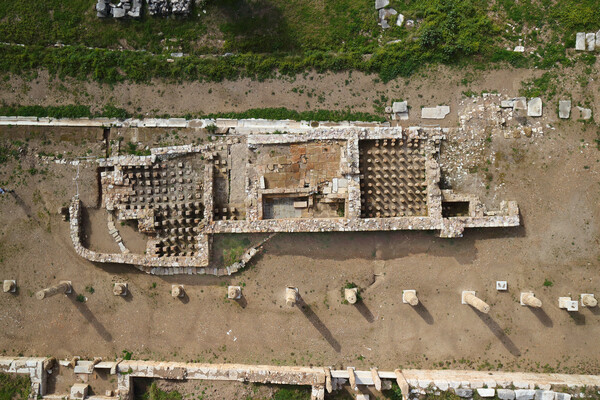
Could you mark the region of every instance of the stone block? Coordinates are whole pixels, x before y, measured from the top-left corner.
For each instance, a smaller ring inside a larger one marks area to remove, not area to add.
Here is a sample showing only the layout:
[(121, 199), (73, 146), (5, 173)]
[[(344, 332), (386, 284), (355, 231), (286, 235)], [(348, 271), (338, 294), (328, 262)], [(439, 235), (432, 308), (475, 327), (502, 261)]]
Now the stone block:
[(89, 385), (88, 384), (80, 383), (76, 383), (78, 384), (74, 384), (71, 388), (70, 395), (70, 399), (76, 399), (83, 400), (86, 396), (87, 398)]
[(514, 48), (514, 52), (519, 52), (523, 53), (525, 50), (524, 46), (517, 46)]
[(541, 98), (537, 97), (529, 100), (528, 105), (527, 116), (532, 117), (541, 117), (542, 115), (542, 102)]
[(486, 398), (490, 398), (495, 396), (495, 389), (491, 388), (477, 388), (477, 392), (479, 396)]
[(392, 112), (395, 113), (403, 113), (408, 112), (407, 103), (407, 101), (402, 101), (400, 102), (393, 102), (392, 108)]
[(534, 398), (535, 394), (536, 391), (531, 389), (518, 389), (516, 390), (515, 391), (515, 399), (518, 400), (531, 400)]
[(535, 400), (554, 400), (555, 398), (555, 394), (553, 391), (545, 390), (536, 390), (535, 393)]
[(587, 33), (586, 36), (586, 47), (587, 51), (594, 51), (595, 49), (595, 34), (593, 33)]
[(514, 400), (515, 398), (515, 391), (511, 389), (497, 389), (497, 395), (500, 400)]
[(555, 396), (556, 400), (571, 400), (571, 394), (565, 393), (555, 393)]
[(563, 119), (567, 119), (570, 117), (571, 109), (571, 100), (560, 100), (559, 103), (559, 118)]
[(514, 106), (514, 100), (504, 100), (502, 101), (501, 102), (501, 107), (504, 108), (513, 108)]
[(513, 384), (517, 389), (528, 389), (530, 386), (528, 382), (518, 381), (514, 381)]
[(436, 107), (425, 107), (421, 109), (421, 119), (444, 119), (450, 111), (450, 106), (438, 106)]
[(456, 395), (463, 398), (471, 398), (473, 395), (473, 389), (459, 388), (455, 390)]
[(114, 7), (112, 10), (112, 14), (113, 18), (123, 18), (125, 15), (126, 14), (126, 10), (123, 8), (118, 7)]
[(580, 51), (584, 51), (586, 48), (586, 33), (582, 32), (578, 32), (576, 35), (576, 39), (575, 50)]
[(513, 106), (514, 110), (523, 110), (527, 109), (527, 102), (525, 97), (519, 97), (513, 99)]
[(4, 280), (3, 283), (3, 292), (6, 293), (15, 293), (17, 289), (17, 287), (16, 280)]

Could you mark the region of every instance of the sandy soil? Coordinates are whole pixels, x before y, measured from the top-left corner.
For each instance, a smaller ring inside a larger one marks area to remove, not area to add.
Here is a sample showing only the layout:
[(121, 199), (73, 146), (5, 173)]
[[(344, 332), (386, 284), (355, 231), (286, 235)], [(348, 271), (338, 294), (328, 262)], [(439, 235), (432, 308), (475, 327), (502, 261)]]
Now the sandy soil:
[[(27, 81), (14, 77), (0, 84), (0, 100), (10, 104), (42, 104), (46, 105), (75, 104), (91, 105), (94, 111), (99, 111), (106, 103), (122, 107), (135, 114), (161, 115), (165, 114), (178, 115), (241, 111), (252, 108), (283, 107), (300, 111), (319, 109), (348, 110), (374, 113), (376, 106), (387, 105), (394, 100), (408, 100), (412, 111), (408, 123), (420, 123), (420, 108), (446, 104), (455, 109), (462, 92), (471, 89), (477, 91), (498, 91), (516, 95), (522, 81), (541, 74), (526, 70), (468, 71), (438, 66), (409, 79), (398, 79), (385, 84), (375, 75), (366, 75), (362, 73), (329, 73), (321, 75), (314, 73), (259, 82), (248, 79), (215, 83), (205, 82), (165, 83), (156, 80), (149, 85), (133, 84), (101, 85), (69, 79), (60, 82), (50, 79), (47, 73), (41, 71), (35, 80)], [(442, 123), (451, 126), (457, 123), (455, 114), (450, 114)]]
[[(538, 137), (514, 139), (495, 136), (482, 154), (518, 153), (488, 166), (494, 174), (487, 190), (480, 184), (485, 174), (481, 170), (455, 182), (455, 189), (473, 191), (495, 206), (501, 197), (519, 202), (524, 226), (515, 229), (467, 230), (463, 239), (439, 239), (432, 233), (379, 233), (279, 234), (266, 245), (265, 253), (246, 270), (230, 278), (198, 276), (158, 277), (144, 274), (131, 267), (92, 264), (75, 255), (68, 234), (68, 225), (55, 213), (74, 193), (75, 166), (42, 163), (32, 155), (40, 151), (102, 154), (104, 150), (97, 132), (87, 132), (77, 140), (60, 141), (61, 132), (46, 133), (52, 144), (43, 144), (40, 137), (31, 139), (21, 162), (24, 171), (32, 165), (48, 171), (31, 176), (25, 171), (15, 174), (16, 162), (0, 165), (0, 182), (13, 173), (12, 182), (24, 182), (15, 188), (18, 198), (0, 196), (0, 271), (3, 279), (17, 279), (20, 287), (18, 296), (0, 295), (0, 351), (4, 354), (117, 357), (126, 349), (137, 358), (192, 361), (376, 367), (382, 369), (443, 367), (537, 371), (600, 372), (600, 350), (596, 339), (600, 334), (600, 310), (586, 309), (570, 315), (557, 307), (557, 297), (591, 292), (599, 296), (600, 151), (595, 146), (597, 126), (574, 120), (557, 122), (554, 105), (547, 105), (544, 118), (556, 128)], [(372, 77), (353, 76), (352, 87), (359, 82), (372, 87), (367, 96), (372, 99), (380, 88), (408, 99), (415, 109), (428, 99), (417, 97), (421, 85), (436, 96), (429, 104), (459, 102), (461, 87), (448, 82), (410, 81), (408, 91), (372, 83)], [(211, 85), (164, 86), (177, 110), (186, 111), (186, 102), (175, 94), (179, 91), (204, 106), (204, 111), (215, 111), (234, 102), (226, 83), (212, 88), (215, 99), (222, 89), (222, 101), (198, 101)], [(515, 96), (524, 72), (492, 71), (470, 84), (474, 92), (497, 88), (508, 96)], [(32, 297), (35, 291), (60, 279), (71, 279), (76, 293), (70, 297), (58, 296), (41, 302)], [(258, 100), (253, 106), (294, 106), (295, 95), (270, 96), (261, 88), (264, 97), (255, 92), (244, 101), (237, 99), (235, 107), (247, 107), (251, 96)], [(98, 203), (93, 168), (80, 165), (80, 189), (86, 206)], [(487, 317), (460, 303), (460, 291), (473, 289), (493, 307)], [(347, 282), (355, 282), (362, 290), (363, 302), (356, 306), (343, 305), (340, 289)], [(518, 304), (520, 291), (531, 290), (545, 303), (542, 311), (535, 312)], [(299, 286), (304, 305), (300, 308), (286, 309), (283, 296), (286, 285)], [(151, 98), (141, 95), (152, 88), (132, 87), (136, 98), (168, 113), (167, 98)], [(239, 304), (225, 300), (226, 284), (243, 284), (244, 301)], [(401, 289), (417, 289), (422, 305), (415, 309), (401, 303)], [(112, 296), (111, 286), (114, 281), (127, 281), (132, 293), (125, 298)], [(596, 82), (573, 93), (574, 99), (594, 98), (599, 91)], [(183, 301), (173, 299), (169, 292), (173, 283), (184, 284), (188, 297)], [(14, 128), (1, 128), (2, 141), (28, 133)], [(328, 76), (312, 84), (334, 91), (336, 78)], [(369, 111), (372, 102), (355, 98), (345, 94), (359, 109)], [(495, 291), (495, 280), (508, 280), (509, 292)], [(301, 81), (294, 83), (279, 81), (267, 83), (291, 87)], [(39, 93), (30, 101), (37, 101), (52, 95)], [(254, 90), (268, 85), (246, 82)], [(323, 107), (337, 108), (329, 97)], [(86, 302), (75, 301), (76, 294), (84, 294)], [(484, 130), (474, 141), (486, 140)], [(3, 92), (5, 100), (14, 94)]]

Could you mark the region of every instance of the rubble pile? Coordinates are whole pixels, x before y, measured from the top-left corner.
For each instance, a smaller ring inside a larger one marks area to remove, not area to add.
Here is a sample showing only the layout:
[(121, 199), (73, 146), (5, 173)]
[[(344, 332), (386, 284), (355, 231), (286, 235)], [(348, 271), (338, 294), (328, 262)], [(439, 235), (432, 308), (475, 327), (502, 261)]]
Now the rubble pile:
[(542, 104), (536, 99), (532, 99), (528, 102), (526, 98), (521, 97), (503, 100), (504, 96), (496, 93), (485, 93), (481, 96), (464, 98), (458, 105), (459, 127), (449, 131), (448, 140), (444, 141), (440, 159), (446, 183), (452, 186), (459, 186), (472, 171), (485, 166), (488, 162), (493, 164), (495, 160), (495, 153), (490, 151), (489, 144), (492, 139), (500, 137), (507, 139), (532, 138), (543, 135), (545, 129), (552, 129), (547, 126), (538, 117), (527, 118), (533, 114), (540, 115)]
[(148, 10), (150, 15), (167, 16), (171, 14), (181, 16), (187, 16), (191, 13), (192, 0), (148, 0)]
[[(117, 4), (112, 4), (110, 0), (97, 0), (96, 7), (97, 18), (114, 18), (118, 19), (127, 18), (141, 18), (142, 0), (122, 0)], [(167, 16), (171, 15), (186, 16), (190, 15), (192, 4), (192, 0), (147, 0), (149, 14), (153, 16)]]
[(142, 0), (123, 0), (116, 4), (112, 4), (110, 0), (98, 0), (96, 4), (97, 17), (102, 18), (108, 18), (110, 17), (120, 19), (127, 17), (132, 18), (138, 18), (141, 16)]

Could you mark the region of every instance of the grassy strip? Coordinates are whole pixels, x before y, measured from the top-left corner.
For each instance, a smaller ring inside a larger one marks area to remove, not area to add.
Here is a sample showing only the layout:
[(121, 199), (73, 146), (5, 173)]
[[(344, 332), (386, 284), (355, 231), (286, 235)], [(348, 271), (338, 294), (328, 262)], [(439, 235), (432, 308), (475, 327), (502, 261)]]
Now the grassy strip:
[(156, 382), (152, 382), (151, 386), (146, 393), (144, 393), (140, 396), (136, 396), (136, 400), (182, 400), (183, 398), (182, 394), (177, 391), (164, 391), (157, 386)]
[[(217, 118), (248, 119), (255, 118), (260, 119), (306, 121), (329, 121), (333, 122), (350, 121), (381, 122), (385, 122), (385, 118), (370, 113), (345, 111), (320, 110), (299, 112), (281, 107), (282, 108), (266, 108), (252, 109), (242, 112), (218, 113), (206, 115), (198, 115), (188, 114), (183, 117), (187, 119), (198, 118)], [(19, 116), (63, 118), (88, 118), (101, 117), (125, 119), (132, 116), (125, 110), (108, 105), (104, 107), (103, 112), (95, 114), (90, 111), (90, 106), (78, 105), (52, 106), (37, 106), (3, 105), (0, 109), (0, 116)], [(170, 115), (164, 115), (163, 118), (170, 118)]]
[(20, 375), (14, 376), (0, 373), (0, 400), (27, 400), (30, 392), (30, 378)]
[(320, 110), (299, 112), (294, 110), (290, 110), (282, 107), (283, 108), (270, 108), (252, 109), (242, 112), (219, 113), (206, 115), (207, 118), (220, 118), (243, 119), (248, 119), (252, 118), (278, 120), (311, 121), (329, 121), (333, 122), (350, 121), (383, 122), (387, 120), (380, 116), (363, 112)]

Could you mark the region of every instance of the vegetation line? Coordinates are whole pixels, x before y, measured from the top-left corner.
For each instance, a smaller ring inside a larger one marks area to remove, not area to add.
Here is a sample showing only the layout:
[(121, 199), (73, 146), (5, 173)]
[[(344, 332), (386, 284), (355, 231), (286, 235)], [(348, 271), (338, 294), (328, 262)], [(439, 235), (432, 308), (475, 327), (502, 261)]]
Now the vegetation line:
[[(280, 107), (281, 108), (256, 108), (241, 112), (218, 113), (208, 114), (188, 114), (181, 116), (187, 119), (221, 118), (242, 119), (249, 119), (254, 118), (261, 119), (307, 121), (329, 121), (333, 122), (350, 121), (381, 122), (387, 121), (381, 116), (364, 112), (352, 112), (348, 110), (318, 110), (301, 112)], [(132, 115), (124, 109), (108, 105), (99, 113), (92, 113), (90, 107), (84, 105), (42, 106), (2, 105), (0, 109), (0, 116), (18, 116), (62, 118), (87, 118), (102, 117), (123, 119), (134, 117), (141, 119), (145, 117), (144, 115)], [(153, 116), (159, 118), (168, 118), (175, 117), (167, 114)]]

